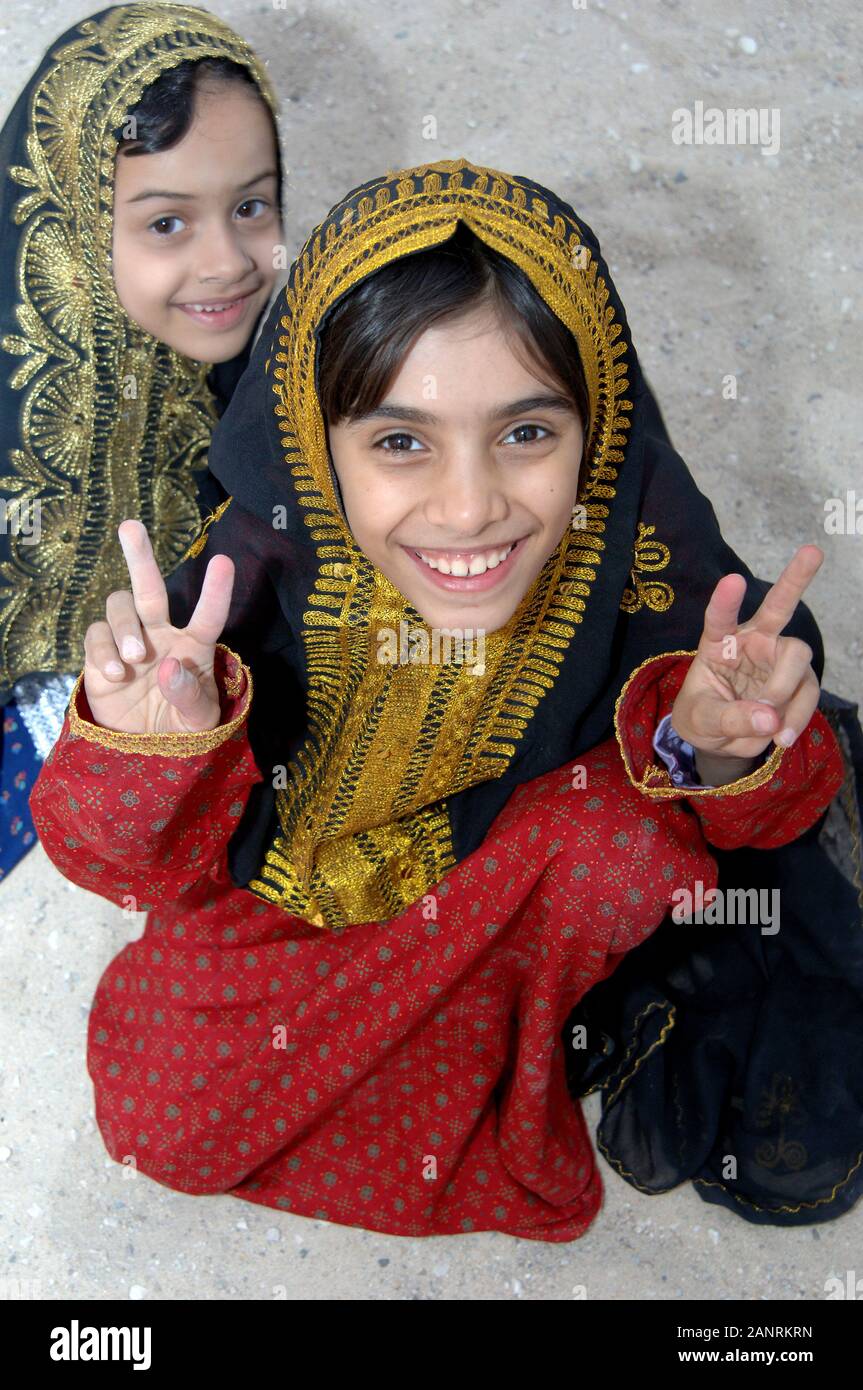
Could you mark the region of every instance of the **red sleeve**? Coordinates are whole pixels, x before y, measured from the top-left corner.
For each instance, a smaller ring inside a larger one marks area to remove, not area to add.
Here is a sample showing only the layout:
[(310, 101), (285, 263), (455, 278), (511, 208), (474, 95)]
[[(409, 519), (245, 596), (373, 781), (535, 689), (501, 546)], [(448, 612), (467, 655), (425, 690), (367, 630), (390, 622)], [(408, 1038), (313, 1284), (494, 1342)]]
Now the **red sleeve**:
[(222, 706), (222, 723), (212, 730), (186, 734), (127, 734), (94, 724), (80, 676), (71, 696), (61, 734), (42, 766), (29, 801), (40, 840), (57, 869), (74, 883), (133, 911), (153, 908), (163, 896), (194, 893), (227, 874), (226, 851), (253, 784), (262, 780), (248, 740), (247, 721), (252, 695), (251, 673), (234, 653), (219, 644), (213, 667)]
[(705, 839), (721, 850), (749, 846), (766, 850), (792, 842), (818, 819), (843, 783), (844, 769), (841, 751), (829, 723), (818, 709), (791, 748), (776, 747), (764, 764), (742, 778), (718, 788), (679, 788), (672, 783), (668, 768), (657, 763), (652, 743), (658, 723), (671, 710), (695, 652), (671, 652), (647, 660), (630, 675), (615, 705), (615, 731), (628, 777), (650, 799), (686, 799), (700, 818)]

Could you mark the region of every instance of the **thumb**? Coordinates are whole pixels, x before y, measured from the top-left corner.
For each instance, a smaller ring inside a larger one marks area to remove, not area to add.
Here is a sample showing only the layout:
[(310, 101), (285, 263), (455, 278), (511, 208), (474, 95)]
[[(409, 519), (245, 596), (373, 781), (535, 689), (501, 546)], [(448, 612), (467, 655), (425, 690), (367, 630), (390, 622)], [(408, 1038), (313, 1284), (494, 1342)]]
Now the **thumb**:
[(705, 692), (694, 700), (690, 712), (690, 720), (696, 736), (720, 739), (749, 738), (766, 738), (781, 729), (782, 722), (775, 708), (767, 702), (744, 700), (726, 701)]
[(214, 727), (212, 706), (205, 697), (204, 688), (195, 673), (186, 668), (176, 657), (165, 657), (158, 668), (158, 683), (160, 691), (167, 703), (175, 709), (193, 732)]

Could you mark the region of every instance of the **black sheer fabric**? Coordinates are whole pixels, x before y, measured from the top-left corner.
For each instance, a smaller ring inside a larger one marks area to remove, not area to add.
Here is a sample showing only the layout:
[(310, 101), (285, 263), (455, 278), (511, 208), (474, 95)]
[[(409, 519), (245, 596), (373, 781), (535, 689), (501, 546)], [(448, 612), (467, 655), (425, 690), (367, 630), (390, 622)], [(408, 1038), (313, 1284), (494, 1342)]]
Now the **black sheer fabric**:
[[(863, 1190), (863, 956), (861, 846), (863, 799), (863, 739), (856, 706), (822, 689), (819, 706), (836, 731), (846, 766), (846, 783), (821, 820), (795, 842), (775, 850), (712, 851), (719, 866), (719, 889), (779, 890), (779, 931), (763, 934), (757, 925), (678, 925), (668, 918), (648, 940), (629, 953), (610, 977), (590, 991), (568, 1019), (562, 1035), (572, 1096), (601, 1090), (602, 1116), (596, 1133), (600, 1151), (625, 1180), (644, 1193), (659, 1193), (690, 1179), (703, 1200), (726, 1206), (753, 1224), (802, 1225), (832, 1220), (852, 1207)], [(571, 1046), (578, 1026), (586, 1027), (590, 1047), (578, 1051)]]

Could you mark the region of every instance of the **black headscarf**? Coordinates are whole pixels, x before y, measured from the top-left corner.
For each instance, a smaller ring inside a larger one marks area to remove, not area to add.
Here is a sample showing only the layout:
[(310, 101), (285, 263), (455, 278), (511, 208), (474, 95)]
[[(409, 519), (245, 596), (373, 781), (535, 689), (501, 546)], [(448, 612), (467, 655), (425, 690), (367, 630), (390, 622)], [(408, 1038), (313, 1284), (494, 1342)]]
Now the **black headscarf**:
[[(85, 628), (104, 613), (105, 596), (128, 581), (115, 530), (126, 516), (138, 516), (148, 527), (162, 572), (176, 565), (221, 492), (205, 468), (210, 436), (250, 352), (214, 368), (186, 359), (133, 323), (117, 299), (111, 266), (112, 200), (117, 133), (146, 90), (168, 69), (186, 60), (225, 58), (246, 67), (274, 114), (277, 104), (265, 69), (245, 42), (213, 14), (182, 4), (132, 4), (112, 7), (81, 21), (54, 41), (18, 99), (0, 134), (0, 226), (4, 253), (0, 263), (0, 495), (7, 524), (0, 528), (0, 705), (8, 700), (13, 684), (25, 675), (80, 670)], [(42, 537), (31, 543), (37, 514)]]

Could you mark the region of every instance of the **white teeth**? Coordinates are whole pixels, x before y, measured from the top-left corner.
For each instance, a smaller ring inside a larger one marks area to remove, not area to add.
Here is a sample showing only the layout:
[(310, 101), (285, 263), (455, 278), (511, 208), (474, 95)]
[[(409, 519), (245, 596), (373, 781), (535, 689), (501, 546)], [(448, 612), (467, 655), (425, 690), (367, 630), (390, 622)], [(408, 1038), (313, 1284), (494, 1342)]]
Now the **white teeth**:
[(487, 569), (493, 569), (503, 562), (514, 547), (515, 542), (507, 547), (473, 556), (469, 564), (461, 558), (450, 561), (443, 557), (433, 558), (419, 551), (414, 552), (431, 568), (445, 574), (457, 577), (477, 576), (485, 573)]
[(228, 306), (227, 304), (215, 305), (210, 305), (192, 304), (190, 307), (194, 310), (193, 311), (206, 313), (221, 312)]

